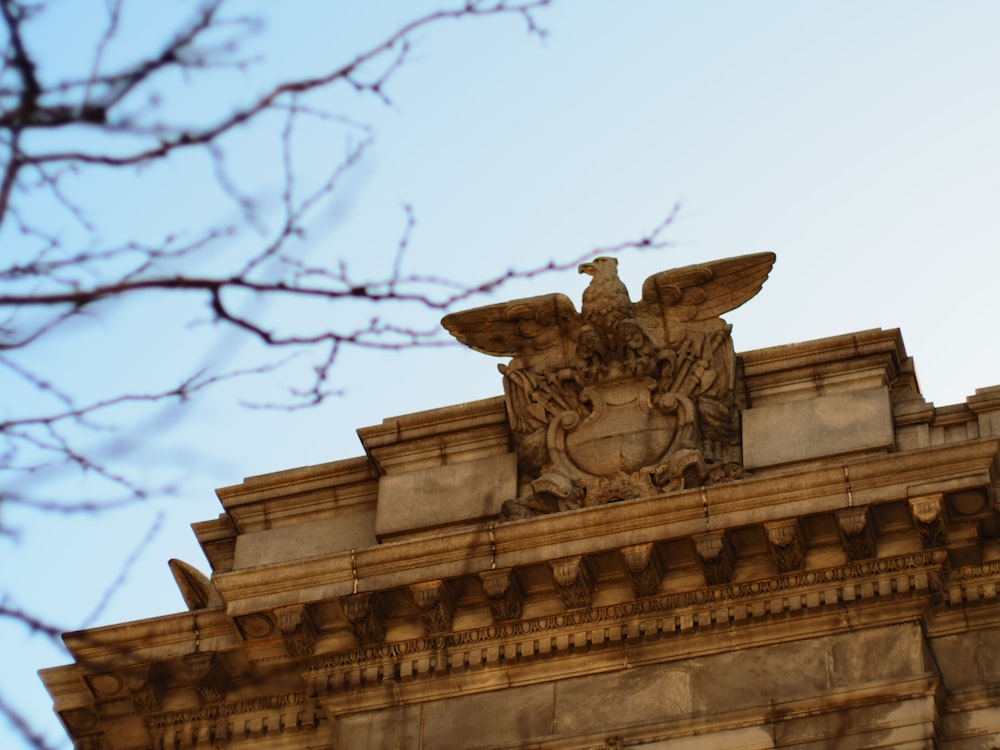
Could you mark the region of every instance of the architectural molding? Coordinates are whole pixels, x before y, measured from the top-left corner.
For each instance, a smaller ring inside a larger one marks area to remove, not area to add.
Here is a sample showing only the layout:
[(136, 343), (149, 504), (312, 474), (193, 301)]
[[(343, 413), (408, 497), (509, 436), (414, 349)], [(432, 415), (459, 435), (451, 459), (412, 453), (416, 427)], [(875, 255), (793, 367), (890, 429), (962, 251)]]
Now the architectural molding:
[[(519, 659), (522, 654), (534, 654), (534, 645), (527, 649), (521, 644), (534, 644), (541, 634), (552, 639), (550, 654), (600, 645), (608, 639), (628, 637), (631, 626), (641, 623), (635, 635), (665, 637), (720, 625), (730, 626), (763, 618), (841, 607), (884, 597), (905, 597), (941, 591), (947, 580), (947, 552), (930, 550), (895, 557), (849, 563), (824, 569), (801, 571), (757, 580), (725, 584), (586, 609), (575, 609), (562, 614), (542, 616), (449, 633), (442, 638), (422, 638), (380, 643), (337, 653), (318, 655), (298, 665), (304, 674), (342, 668), (359, 668), (389, 660), (418, 669), (422, 658), (439, 653), (442, 648), (468, 649), (460, 663), (490, 664)], [(593, 642), (594, 627), (604, 633), (600, 642)]]

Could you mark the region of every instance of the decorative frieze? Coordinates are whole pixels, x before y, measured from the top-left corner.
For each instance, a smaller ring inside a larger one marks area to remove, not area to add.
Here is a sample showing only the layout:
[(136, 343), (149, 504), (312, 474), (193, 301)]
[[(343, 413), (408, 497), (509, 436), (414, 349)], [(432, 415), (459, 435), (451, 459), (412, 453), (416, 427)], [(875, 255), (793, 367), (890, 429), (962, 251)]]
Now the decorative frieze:
[(489, 603), (494, 622), (499, 623), (519, 619), (524, 597), (516, 576), (511, 568), (497, 569), (481, 572), (479, 576), (484, 593)]
[(435, 580), (410, 585), (410, 591), (416, 605), (420, 608), (426, 631), (428, 635), (440, 634), (451, 631), (454, 603), (443, 580)]
[(875, 557), (876, 553), (875, 535), (872, 527), (870, 510), (867, 506), (846, 508), (836, 511), (835, 515), (842, 546), (850, 562), (870, 559)]
[(585, 608), (591, 606), (592, 596), (592, 586), (589, 574), (581, 556), (576, 556), (550, 562), (556, 586), (567, 610)]
[(303, 693), (277, 693), (274, 694), (196, 708), (165, 712), (145, 718), (144, 723), (155, 748), (171, 748), (175, 750), (202, 749), (208, 741), (212, 747), (226, 747), (235, 742), (252, 739), (268, 738), (268, 747), (277, 742), (282, 734), (314, 732), (325, 720), (325, 713), (320, 703)]
[(910, 498), (909, 503), (913, 519), (919, 534), (922, 546), (926, 549), (942, 547), (947, 544), (947, 536), (944, 524), (943, 509), (943, 497), (941, 493)]
[(351, 625), (351, 629), (362, 645), (368, 645), (380, 643), (385, 640), (386, 626), (386, 616), (378, 594), (373, 592), (348, 595), (342, 598), (341, 602), (346, 615)]
[(278, 628), (284, 640), (288, 655), (294, 657), (300, 657), (312, 655), (315, 651), (316, 640), (318, 635), (316, 626), (305, 604), (298, 604), (276, 609), (274, 613)]
[(771, 549), (772, 557), (779, 573), (786, 573), (803, 569), (805, 559), (805, 548), (800, 525), (797, 519), (791, 519), (765, 523), (764, 527)]
[(698, 556), (701, 562), (706, 583), (711, 586), (727, 583), (731, 581), (735, 570), (735, 553), (726, 536), (725, 531), (715, 531), (693, 536), (693, 539)]
[[(944, 567), (949, 556), (945, 550), (930, 550), (896, 557), (856, 562), (819, 570), (804, 570), (778, 576), (644, 598), (638, 600), (501, 623), (445, 635), (387, 643), (319, 656), (298, 665), (303, 674), (326, 673), (327, 677), (317, 683), (335, 691), (339, 685), (363, 684), (361, 675), (372, 673), (377, 667), (393, 674), (400, 669), (411, 677), (428, 670), (443, 653), (449, 661), (460, 664), (507, 664), (535, 656), (537, 644), (543, 641), (549, 645), (549, 653), (578, 653), (639, 635), (648, 640), (723, 625), (727, 626), (769, 616), (834, 608), (878, 598), (935, 595), (945, 582)], [(1000, 564), (964, 569), (963, 574), (970, 578), (996, 575), (1000, 568)], [(343, 678), (330, 679), (330, 672), (343, 673)]]
[(619, 550), (635, 596), (639, 598), (656, 595), (659, 591), (663, 576), (663, 571), (653, 543), (647, 543), (624, 547)]

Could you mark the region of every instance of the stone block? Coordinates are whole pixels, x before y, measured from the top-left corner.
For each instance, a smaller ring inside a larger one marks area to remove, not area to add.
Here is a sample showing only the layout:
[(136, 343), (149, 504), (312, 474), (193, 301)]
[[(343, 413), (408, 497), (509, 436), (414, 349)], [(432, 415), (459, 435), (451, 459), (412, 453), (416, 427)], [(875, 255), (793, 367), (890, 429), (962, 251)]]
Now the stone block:
[(420, 747), (421, 706), (416, 705), (399, 707), (336, 717), (335, 726), (335, 741), (332, 747), (341, 748), (364, 748), (368, 750), (406, 750)]
[(555, 687), (556, 735), (612, 732), (664, 721), (670, 717), (684, 717), (691, 711), (692, 701), (688, 670), (664, 665), (655, 665), (628, 669), (615, 672), (571, 679), (557, 683)]
[(374, 532), (381, 538), (426, 528), (458, 523), (497, 514), (504, 501), (515, 497), (517, 490), (516, 454), (508, 453), (468, 461), (384, 476), (379, 481), (379, 491)]
[(748, 409), (743, 412), (743, 441), (744, 465), (749, 469), (862, 451), (889, 449), (893, 444), (893, 421), (888, 388), (879, 387), (831, 394)]
[(823, 642), (797, 641), (696, 658), (691, 661), (691, 691), (694, 698), (694, 714), (708, 715), (743, 709), (765, 706), (769, 703), (800, 698), (821, 693), (828, 689), (826, 648)]
[(919, 626), (913, 622), (885, 627), (859, 630), (849, 634), (830, 638), (831, 672), (831, 682), (834, 687), (849, 687), (875, 681), (901, 679), (920, 676), (928, 670), (925, 660), (924, 640)]
[(782, 717), (778, 709), (771, 716), (776, 747), (791, 747), (818, 750), (829, 748), (840, 750), (868, 750), (872, 748), (881, 748), (897, 750), (930, 750), (938, 746), (934, 742), (936, 713), (933, 697), (924, 696), (902, 699), (893, 694), (893, 687), (886, 685), (883, 694), (877, 698), (869, 693), (869, 699), (876, 700), (871, 705), (830, 707), (830, 710)]
[(982, 656), (977, 632), (932, 638), (930, 646), (940, 670), (945, 688), (950, 691), (959, 690), (977, 685), (982, 681)]
[(364, 507), (356, 511), (345, 512), (339, 516), (315, 519), (309, 522), (242, 534), (236, 538), (233, 568), (240, 569), (345, 551), (354, 548), (366, 548), (375, 544), (375, 508)]
[[(471, 745), (477, 747), (520, 747), (528, 740), (550, 734), (554, 719), (554, 684), (510, 688), (492, 693), (466, 696), (433, 702), (424, 707), (422, 744), (398, 745), (402, 748), (432, 748), (436, 750), (465, 750)], [(364, 748), (369, 745), (346, 743), (343, 747)]]

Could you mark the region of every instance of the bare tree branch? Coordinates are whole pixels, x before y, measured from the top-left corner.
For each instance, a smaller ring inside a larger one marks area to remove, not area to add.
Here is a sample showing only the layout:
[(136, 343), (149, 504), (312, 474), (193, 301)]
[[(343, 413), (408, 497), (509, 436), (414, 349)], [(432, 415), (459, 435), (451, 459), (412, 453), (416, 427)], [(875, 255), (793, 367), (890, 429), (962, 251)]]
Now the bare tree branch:
[[(128, 0), (106, 0), (83, 64), (71, 76), (50, 72), (55, 50), (34, 24), (67, 8), (49, 0), (0, 0), (0, 36), (5, 37), (0, 76), (0, 388), (19, 393), (0, 413), (0, 511), (6, 507), (55, 516), (105, 513), (169, 494), (170, 486), (146, 478), (115, 451), (101, 449), (122, 444), (121, 428), (189, 400), (220, 384), (249, 376), (267, 376), (295, 365), (295, 382), (282, 384), (287, 398), (247, 404), (254, 408), (307, 409), (338, 393), (334, 368), (348, 347), (370, 350), (452, 345), (432, 317), (506, 284), (574, 268), (597, 255), (661, 248), (678, 208), (668, 209), (660, 224), (630, 240), (530, 266), (495, 271), (471, 281), (450, 270), (412, 272), (409, 261), (418, 227), (415, 208), (404, 204), (399, 234), (385, 242), (385, 262), (375, 271), (357, 255), (312, 251), (325, 219), (351, 191), (350, 179), (376, 146), (376, 132), (363, 107), (393, 107), (392, 89), (430, 28), (461, 21), (509, 17), (523, 20), (528, 35), (545, 37), (538, 16), (553, 0), (462, 0), (401, 23), (364, 48), (339, 55), (325, 49), (302, 57), (315, 67), (274, 81), (257, 75), (266, 59), (251, 44), (264, 25), (231, 9), (229, 0), (203, 0), (164, 40), (136, 53), (130, 39)], [(144, 301), (167, 299), (178, 306), (183, 331), (206, 328), (252, 346), (258, 357), (227, 365), (215, 349), (198, 365), (125, 386), (100, 373), (86, 389), (73, 369), (94, 364), (51, 359), (51, 350), (91, 323), (107, 325), (106, 340), (115, 340), (114, 313), (126, 316)], [(207, 218), (179, 216), (168, 228), (129, 230), (102, 193), (108, 183), (124, 193), (139, 189), (158, 201), (157, 182), (178, 170), (212, 196)], [(29, 603), (15, 603), (0, 590), (0, 618), (57, 641), (62, 628), (45, 621)], [(158, 528), (159, 518), (135, 548), (84, 624), (98, 617)], [(46, 741), (12, 704), (0, 697), (0, 711), (30, 747), (46, 748)], [(182, 79), (190, 86), (213, 81), (209, 106), (191, 107), (172, 85)], [(76, 498), (45, 487), (68, 474), (89, 482)], [(0, 542), (28, 532), (0, 515)], [(329, 147), (322, 153), (306, 152), (307, 134), (321, 132)], [(268, 185), (262, 191), (248, 172)], [(48, 345), (50, 358), (35, 357)]]

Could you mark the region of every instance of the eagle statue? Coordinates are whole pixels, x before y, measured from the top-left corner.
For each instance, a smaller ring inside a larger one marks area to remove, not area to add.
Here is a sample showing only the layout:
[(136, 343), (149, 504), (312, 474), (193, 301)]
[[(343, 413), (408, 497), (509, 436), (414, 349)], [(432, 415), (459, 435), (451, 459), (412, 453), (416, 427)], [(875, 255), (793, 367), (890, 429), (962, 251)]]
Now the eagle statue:
[(607, 503), (742, 477), (739, 414), (734, 394), (735, 356), (728, 324), (719, 317), (757, 295), (776, 260), (773, 253), (760, 253), (669, 270), (652, 275), (643, 284), (641, 300), (633, 302), (618, 274), (616, 258), (600, 257), (580, 265), (579, 271), (592, 276), (579, 313), (566, 295), (556, 293), (448, 314), (441, 323), (455, 338), (479, 352), (512, 358), (500, 367), (519, 466), (519, 496), (504, 504), (503, 515), (516, 518)]

